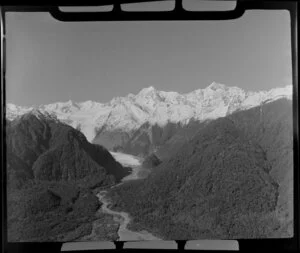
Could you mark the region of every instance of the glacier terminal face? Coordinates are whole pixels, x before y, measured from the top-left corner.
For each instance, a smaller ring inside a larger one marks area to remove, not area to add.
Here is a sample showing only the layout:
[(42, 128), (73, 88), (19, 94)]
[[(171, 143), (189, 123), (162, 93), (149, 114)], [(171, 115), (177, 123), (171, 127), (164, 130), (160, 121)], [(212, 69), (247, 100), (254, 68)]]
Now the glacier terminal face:
[[(172, 91), (167, 92), (157, 90), (152, 86), (142, 89), (137, 95), (129, 94), (124, 97), (116, 97), (107, 103), (101, 103), (93, 101), (89, 101), (78, 103), (72, 101), (60, 102), (32, 107), (28, 107), (11, 104), (6, 104), (6, 115), (7, 119), (12, 120), (19, 116), (36, 109), (43, 113), (54, 115), (60, 120), (80, 130), (87, 138), (91, 143), (101, 131), (126, 132), (131, 137), (137, 129), (139, 129), (146, 124), (163, 127), (170, 123), (185, 125), (192, 120), (201, 121), (223, 117), (237, 111), (247, 109), (282, 98), (292, 99), (292, 85), (272, 89), (268, 91), (249, 92), (237, 87), (230, 87), (220, 83), (214, 82), (205, 88), (197, 90), (184, 94)], [(121, 136), (120, 141), (125, 137)]]

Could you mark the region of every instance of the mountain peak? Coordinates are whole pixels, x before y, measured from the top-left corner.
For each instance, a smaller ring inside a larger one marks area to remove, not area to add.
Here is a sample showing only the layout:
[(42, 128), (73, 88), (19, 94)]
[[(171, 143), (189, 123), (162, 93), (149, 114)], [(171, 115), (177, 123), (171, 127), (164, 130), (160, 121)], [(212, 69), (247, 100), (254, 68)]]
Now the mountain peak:
[(103, 104), (90, 100), (87, 101), (78, 103), (75, 104), (78, 106), (78, 107), (87, 109), (92, 108), (97, 106), (101, 106)]
[(157, 90), (152, 86), (148, 86), (150, 87), (144, 88), (138, 93), (141, 94), (148, 94), (153, 92)]
[(53, 113), (45, 111), (41, 111), (41, 110), (37, 108), (33, 108), (32, 110), (25, 114), (26, 115), (31, 116), (35, 116), (37, 119), (42, 120), (51, 120), (58, 121), (58, 119), (55, 113)]
[(38, 108), (34, 108), (29, 112), (33, 115), (38, 116), (42, 116), (43, 114)]
[(143, 88), (150, 91), (154, 90), (156, 89), (152, 86), (150, 86), (146, 88)]
[[(55, 114), (58, 119), (76, 128), (79, 127), (84, 134), (88, 137), (88, 140), (92, 140), (99, 129), (114, 129), (130, 131), (134, 129), (138, 129), (142, 124), (164, 125), (168, 122), (185, 124), (191, 119), (200, 120), (213, 119), (227, 115), (239, 110), (245, 110), (259, 105), (265, 101), (273, 101), (280, 98), (292, 99), (292, 86), (275, 88), (269, 91), (251, 92), (246, 92), (238, 87), (228, 86), (214, 82), (205, 88), (196, 90), (186, 94), (168, 91), (160, 91), (151, 86), (142, 89), (136, 94), (130, 94), (126, 97), (115, 97), (110, 102), (101, 104), (93, 101), (88, 101), (81, 103), (74, 103), (70, 101), (64, 103), (60, 102), (52, 104), (37, 107), (44, 114), (48, 112)], [(33, 107), (24, 107), (8, 104), (6, 110), (7, 118), (11, 120), (30, 111)], [(65, 106), (72, 103), (76, 106)], [(46, 118), (49, 118), (47, 114)]]
[(72, 107), (75, 106), (73, 107), (78, 107), (77, 103), (76, 103), (71, 100), (69, 100), (63, 104), (66, 106)]
[(223, 90), (227, 87), (225, 85), (217, 82), (213, 82), (207, 87), (210, 88), (212, 90), (214, 90), (223, 89)]

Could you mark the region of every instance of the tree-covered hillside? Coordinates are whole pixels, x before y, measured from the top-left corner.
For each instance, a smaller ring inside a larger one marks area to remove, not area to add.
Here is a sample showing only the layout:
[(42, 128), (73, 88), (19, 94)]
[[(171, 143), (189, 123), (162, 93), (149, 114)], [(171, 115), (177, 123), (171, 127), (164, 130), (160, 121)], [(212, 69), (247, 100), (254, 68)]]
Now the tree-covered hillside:
[(114, 184), (129, 173), (128, 168), (123, 168), (105, 148), (88, 142), (83, 134), (69, 126), (60, 122), (56, 119), (38, 112), (26, 114), (7, 124), (6, 132), (7, 142), (7, 178), (8, 220), (8, 241), (73, 240), (91, 231), (91, 221), (95, 218), (95, 214), (100, 202), (91, 190), (97, 187), (105, 187)]
[(246, 238), (287, 237), (292, 235), (292, 172), (293, 166), (292, 153), (293, 149), (292, 106), (291, 101), (282, 99), (271, 103), (245, 111), (238, 112), (226, 117), (218, 119), (200, 126), (198, 131), (191, 141), (185, 142), (173, 156), (154, 169), (152, 174), (146, 179), (132, 183), (128, 182), (112, 190), (111, 195), (115, 204), (114, 208), (128, 211), (134, 218), (133, 228), (138, 229), (147, 229), (166, 239), (232, 238)]
[(152, 168), (157, 166), (162, 163), (161, 162), (159, 158), (154, 154), (151, 154), (144, 158), (144, 159), (142, 164), (143, 168)]

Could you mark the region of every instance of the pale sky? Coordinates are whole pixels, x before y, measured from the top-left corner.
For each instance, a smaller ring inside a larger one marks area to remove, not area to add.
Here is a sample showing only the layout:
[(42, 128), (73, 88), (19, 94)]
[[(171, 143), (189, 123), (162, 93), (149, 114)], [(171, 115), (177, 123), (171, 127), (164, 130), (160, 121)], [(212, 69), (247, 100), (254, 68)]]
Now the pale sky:
[(214, 81), (252, 91), (266, 90), (291, 84), (290, 20), (288, 11), (262, 10), (247, 11), (240, 19), (225, 21), (145, 21), (64, 23), (56, 20), (46, 13), (10, 13), (6, 15), (7, 33), (7, 83), (6, 90), (7, 102), (19, 105), (36, 105), (71, 100), (78, 102), (89, 100), (107, 102), (116, 96), (125, 96), (129, 93), (138, 93), (142, 88), (153, 86), (159, 90), (184, 93), (206, 87)]

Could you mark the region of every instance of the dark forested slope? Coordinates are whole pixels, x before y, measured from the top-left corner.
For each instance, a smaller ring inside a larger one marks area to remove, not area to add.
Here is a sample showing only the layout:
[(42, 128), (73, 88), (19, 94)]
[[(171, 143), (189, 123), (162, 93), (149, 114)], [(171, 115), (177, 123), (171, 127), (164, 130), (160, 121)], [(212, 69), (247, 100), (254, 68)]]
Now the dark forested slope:
[(292, 112), (291, 101), (283, 99), (256, 108), (236, 113), (227, 117), (218, 119), (202, 126), (199, 131), (190, 142), (184, 143), (176, 154), (154, 169), (152, 174), (146, 179), (131, 183), (127, 183), (113, 189), (111, 193), (115, 203), (115, 208), (128, 211), (134, 218), (135, 226), (139, 228), (148, 229), (167, 239), (224, 238), (255, 238), (281, 236), (291, 236), (292, 208), (292, 186), (291, 182), (292, 174)]
[[(48, 115), (36, 111), (24, 115), (7, 124), (6, 132), (7, 148), (8, 230), (9, 241), (32, 240), (73, 240), (90, 231), (91, 227), (90, 221), (95, 218), (95, 213), (99, 205), (97, 197), (93, 195), (92, 191), (95, 187), (112, 185), (128, 174), (128, 169), (123, 168), (111, 155), (105, 148), (88, 142), (82, 133)], [(67, 236), (68, 232), (72, 235)]]
[(144, 159), (142, 164), (143, 168), (152, 168), (158, 166), (161, 162), (159, 158), (154, 154), (151, 154), (144, 158)]
[(263, 151), (263, 154), (270, 165), (270, 174), (279, 185), (279, 193), (276, 210), (277, 216), (282, 222), (282, 227), (278, 234), (285, 236), (291, 236), (293, 233), (293, 127), (292, 102), (286, 99), (282, 99), (274, 102), (266, 104), (261, 107), (254, 108), (246, 114), (239, 112), (233, 115), (229, 116), (239, 128), (243, 129), (247, 136), (260, 145)]
[[(36, 115), (32, 113), (26, 114), (10, 123), (7, 129), (7, 160), (9, 168), (12, 168), (7, 172), (16, 171), (10, 174), (24, 173), (24, 177), (33, 177), (37, 180), (53, 180), (58, 181), (79, 180), (89, 175), (97, 174), (98, 180), (109, 183), (109, 181), (120, 180), (127, 173), (124, 169), (111, 155), (105, 148), (88, 142), (83, 134), (69, 126), (49, 117), (37, 112)], [(12, 178), (9, 182), (13, 182)]]

